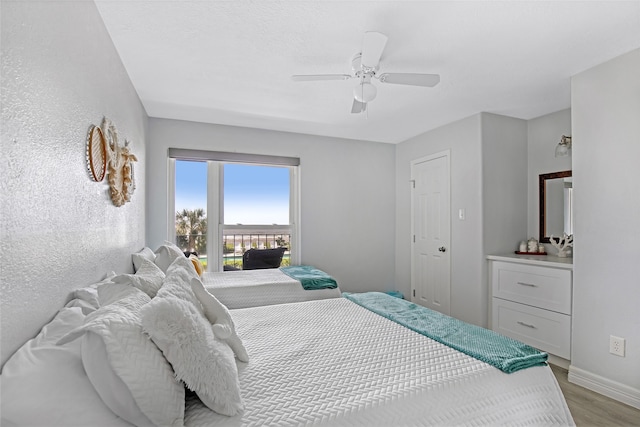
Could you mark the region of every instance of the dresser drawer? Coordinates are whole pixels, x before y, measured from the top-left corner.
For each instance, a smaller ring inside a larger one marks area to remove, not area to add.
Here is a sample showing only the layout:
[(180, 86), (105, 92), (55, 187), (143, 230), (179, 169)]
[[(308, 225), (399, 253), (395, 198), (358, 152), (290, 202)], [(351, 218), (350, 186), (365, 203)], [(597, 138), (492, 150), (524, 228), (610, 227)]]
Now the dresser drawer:
[(540, 309), (526, 305), (503, 300), (499, 298), (493, 298), (493, 330), (504, 335), (518, 340), (544, 351), (566, 359), (570, 358), (571, 317), (567, 315)]
[(530, 265), (502, 262), (493, 262), (492, 275), (493, 296), (565, 314), (571, 314), (572, 282), (572, 272), (569, 270)]

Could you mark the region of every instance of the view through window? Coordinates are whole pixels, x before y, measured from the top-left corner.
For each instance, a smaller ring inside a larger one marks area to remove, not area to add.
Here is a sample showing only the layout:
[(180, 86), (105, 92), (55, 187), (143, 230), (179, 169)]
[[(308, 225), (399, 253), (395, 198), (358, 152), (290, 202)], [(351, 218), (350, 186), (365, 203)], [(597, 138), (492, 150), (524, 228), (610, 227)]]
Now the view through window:
[(226, 163), (223, 167), (223, 216), (224, 220), (223, 247), (223, 265), (242, 269), (242, 255), (249, 249), (269, 249), (281, 247), (287, 248), (281, 265), (289, 265), (290, 261), (290, 172), (288, 167), (282, 167)]
[[(207, 271), (216, 271), (219, 262), (211, 263), (207, 261), (213, 256), (219, 256), (225, 269), (242, 268), (242, 256), (249, 248), (266, 249), (286, 247), (282, 265), (290, 265), (293, 222), (291, 216), (291, 199), (292, 187), (290, 167), (217, 162), (211, 161), (175, 160), (175, 221), (176, 243), (182, 250), (196, 252)], [(218, 199), (220, 203), (218, 211), (207, 213), (208, 198), (213, 197), (216, 190), (220, 192)], [(212, 175), (221, 177), (216, 184), (219, 188), (211, 188), (211, 170), (222, 172)], [(214, 251), (206, 243), (216, 239), (219, 252)]]
[(197, 253), (206, 269), (207, 263), (207, 162), (175, 160), (175, 206), (176, 210), (175, 217), (176, 245), (185, 251), (193, 251)]

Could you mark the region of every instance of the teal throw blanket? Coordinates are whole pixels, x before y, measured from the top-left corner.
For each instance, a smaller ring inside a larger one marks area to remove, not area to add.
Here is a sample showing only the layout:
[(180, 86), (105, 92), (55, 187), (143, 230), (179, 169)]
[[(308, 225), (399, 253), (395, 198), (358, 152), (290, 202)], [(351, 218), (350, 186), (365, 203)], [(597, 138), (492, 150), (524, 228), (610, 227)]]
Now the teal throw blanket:
[(297, 266), (280, 267), (281, 271), (294, 279), (299, 280), (305, 290), (332, 289), (337, 288), (337, 283), (335, 279), (326, 273), (314, 267), (306, 265), (299, 265)]
[(525, 344), (487, 329), (473, 325), (464, 322), (410, 302), (378, 292), (373, 292), (354, 294), (344, 292), (343, 296), (357, 304), (406, 327), (463, 353), (496, 367), (506, 373), (510, 373), (533, 366), (546, 365), (547, 354)]

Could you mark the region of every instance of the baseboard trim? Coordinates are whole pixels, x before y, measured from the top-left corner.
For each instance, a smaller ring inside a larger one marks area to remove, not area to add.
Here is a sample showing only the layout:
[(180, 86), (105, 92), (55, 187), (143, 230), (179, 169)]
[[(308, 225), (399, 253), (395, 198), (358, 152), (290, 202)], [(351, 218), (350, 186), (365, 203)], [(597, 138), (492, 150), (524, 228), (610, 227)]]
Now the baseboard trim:
[(570, 366), (570, 361), (566, 359), (562, 358), (559, 357), (552, 354), (548, 354), (548, 361), (549, 363), (560, 367), (566, 369), (564, 370), (568, 370)]
[(568, 381), (631, 406), (640, 410), (640, 390), (634, 388), (603, 377), (581, 369), (571, 365), (568, 372)]

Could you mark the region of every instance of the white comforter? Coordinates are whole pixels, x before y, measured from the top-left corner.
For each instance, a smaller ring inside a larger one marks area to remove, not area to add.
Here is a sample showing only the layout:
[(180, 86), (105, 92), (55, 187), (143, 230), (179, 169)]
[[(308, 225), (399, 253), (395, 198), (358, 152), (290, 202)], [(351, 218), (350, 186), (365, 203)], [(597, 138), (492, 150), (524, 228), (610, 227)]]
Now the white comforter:
[(327, 300), (236, 310), (232, 312), (238, 331), (250, 354), (250, 362), (239, 366), (241, 389), (246, 408), (243, 415), (230, 418), (218, 415), (203, 406), (195, 396), (188, 397), (185, 424), (190, 426), (335, 425), (397, 426), (402, 425), (575, 425), (550, 367), (536, 367), (508, 374), (427, 338), (373, 313), (345, 299), (340, 298)]
[(215, 296), (230, 309), (243, 308), (267, 305), (341, 297), (341, 292), (339, 288), (331, 289), (305, 290), (299, 281), (292, 278), (278, 269), (270, 269), (248, 270), (204, 273), (202, 279), (206, 289)]

